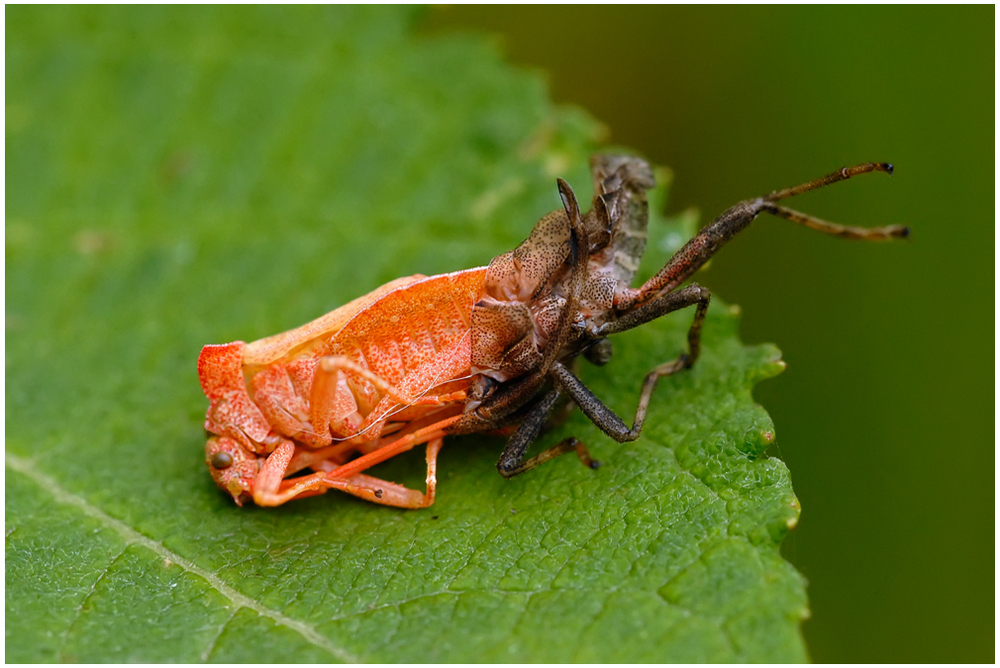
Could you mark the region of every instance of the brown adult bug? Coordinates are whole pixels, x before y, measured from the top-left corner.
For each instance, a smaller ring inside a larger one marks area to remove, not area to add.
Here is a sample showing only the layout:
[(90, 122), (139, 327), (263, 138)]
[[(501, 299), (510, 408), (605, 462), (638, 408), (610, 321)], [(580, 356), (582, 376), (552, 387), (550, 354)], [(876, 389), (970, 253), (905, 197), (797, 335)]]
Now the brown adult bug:
[[(473, 309), (473, 369), (479, 371), (470, 394), (469, 408), (455, 429), (477, 431), (511, 419), (519, 424), (496, 466), (503, 477), (511, 477), (561, 453), (575, 449), (585, 463), (593, 463), (582, 444), (571, 438), (526, 461), (522, 457), (562, 394), (572, 400), (602, 431), (621, 443), (639, 438), (649, 402), (658, 379), (692, 366), (699, 356), (701, 327), (710, 301), (710, 291), (697, 284), (679, 287), (726, 243), (762, 213), (769, 213), (824, 233), (849, 239), (882, 240), (908, 237), (909, 229), (901, 225), (867, 229), (833, 224), (777, 204), (782, 200), (868, 172), (892, 173), (892, 164), (868, 163), (844, 169), (809, 182), (736, 204), (710, 223), (675, 254), (659, 272), (638, 289), (628, 287), (643, 252), (647, 219), (645, 191), (654, 184), (647, 164), (635, 158), (598, 157), (592, 162), (598, 186), (591, 212), (582, 217), (572, 189), (562, 180), (557, 181), (565, 210), (544, 217), (527, 240), (513, 252), (495, 258), (487, 270), (486, 295)], [(645, 378), (631, 428), (595, 396), (565, 364), (581, 353), (600, 364), (607, 360), (606, 338), (693, 304), (697, 308), (688, 335), (688, 350), (673, 361), (654, 368)]]

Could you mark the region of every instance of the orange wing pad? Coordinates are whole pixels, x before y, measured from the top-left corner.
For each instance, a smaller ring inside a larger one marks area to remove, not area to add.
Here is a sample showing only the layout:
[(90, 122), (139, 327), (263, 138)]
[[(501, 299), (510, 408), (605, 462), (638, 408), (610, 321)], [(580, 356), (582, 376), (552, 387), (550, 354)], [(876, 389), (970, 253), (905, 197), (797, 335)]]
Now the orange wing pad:
[(420, 274), (393, 280), (329, 313), (300, 327), (247, 344), (243, 353), (243, 362), (249, 365), (265, 365), (283, 357), (295, 347), (321, 337), (328, 338), (344, 327), (351, 319), (388, 293), (425, 277)]

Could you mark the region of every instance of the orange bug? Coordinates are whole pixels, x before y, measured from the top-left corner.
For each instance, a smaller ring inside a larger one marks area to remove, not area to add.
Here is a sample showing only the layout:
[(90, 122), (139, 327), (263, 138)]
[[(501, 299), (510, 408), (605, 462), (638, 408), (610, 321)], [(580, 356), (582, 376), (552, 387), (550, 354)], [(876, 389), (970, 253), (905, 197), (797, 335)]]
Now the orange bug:
[[(868, 162), (798, 186), (736, 204), (704, 228), (639, 289), (629, 287), (645, 248), (648, 207), (645, 192), (655, 184), (648, 163), (633, 157), (595, 156), (591, 162), (595, 191), (591, 212), (582, 214), (570, 186), (557, 180), (564, 208), (544, 216), (522, 244), (483, 267), (430, 277), (400, 278), (300, 328), (254, 342), (204, 346), (197, 365), (201, 384), (208, 399), (206, 462), (213, 479), (240, 504), (248, 498), (265, 507), (337, 489), (377, 503), (406, 508), (429, 507), (436, 495), (436, 458), (445, 435), (514, 429), (496, 467), (503, 477), (514, 476), (560, 454), (575, 450), (583, 462), (596, 467), (583, 444), (571, 438), (526, 461), (524, 455), (559, 400), (571, 400), (610, 437), (625, 442), (639, 437), (649, 400), (658, 378), (690, 367), (699, 356), (701, 327), (711, 294), (698, 284), (679, 287), (726, 242), (764, 211), (837, 237), (874, 240), (908, 236), (902, 225), (868, 229), (835, 225), (778, 205), (777, 201), (863, 173), (892, 171), (891, 165)], [(607, 407), (575, 376), (571, 365), (580, 354), (598, 365), (610, 359), (608, 337), (692, 304), (698, 308), (688, 334), (688, 352), (650, 372), (644, 380), (632, 428)], [(370, 467), (426, 442), (426, 493), (364, 474)]]

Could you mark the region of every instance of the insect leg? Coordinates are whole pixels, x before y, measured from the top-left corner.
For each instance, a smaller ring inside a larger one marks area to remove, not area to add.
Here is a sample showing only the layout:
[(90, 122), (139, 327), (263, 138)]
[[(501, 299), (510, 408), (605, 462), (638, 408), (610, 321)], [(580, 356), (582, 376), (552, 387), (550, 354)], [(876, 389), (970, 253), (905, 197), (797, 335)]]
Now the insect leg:
[(277, 506), (293, 500), (321, 494), (331, 489), (336, 489), (353, 495), (368, 501), (396, 507), (411, 508), (425, 507), (433, 503), (433, 494), (430, 494), (430, 502), (425, 501), (428, 497), (422, 493), (397, 484), (362, 474), (358, 474), (342, 480), (328, 480), (322, 472), (288, 480), (281, 483), (279, 490), (265, 495), (260, 495), (260, 501), (255, 494), (255, 503), (262, 506)]
[(503, 477), (508, 478), (520, 471), (516, 470), (522, 462), (525, 453), (530, 444), (540, 432), (549, 413), (559, 398), (561, 392), (557, 389), (553, 389), (544, 395), (529, 411), (524, 417), (513, 434), (508, 441), (496, 465), (499, 472)]
[(805, 183), (788, 188), (773, 191), (767, 195), (763, 199), (770, 201), (776, 201), (814, 190), (861, 174), (878, 171), (891, 175), (893, 171), (893, 165), (886, 163), (864, 163), (855, 166), (842, 168), (832, 173)]
[(345, 480), (326, 480), (327, 485), (371, 502), (394, 507), (413, 509), (428, 507), (434, 503), (436, 491), (436, 465), (438, 455), (443, 443), (443, 438), (439, 437), (428, 442), (426, 452), (427, 473), (425, 478), (427, 491), (424, 493), (398, 484), (362, 474), (357, 474)]
[(697, 284), (692, 284), (674, 292), (662, 293), (651, 300), (627, 312), (615, 320), (609, 321), (597, 329), (600, 336), (607, 336), (634, 328), (672, 312), (697, 303), (698, 307), (693, 323), (688, 334), (690, 356), (692, 361), (697, 357), (700, 344), (700, 328), (709, 304), (711, 295), (709, 290)]
[[(394, 385), (344, 356), (327, 356), (321, 360), (316, 370), (312, 388), (311, 421), (315, 433), (328, 436), (331, 429), (336, 437), (346, 437), (369, 430), (374, 430), (373, 425), (384, 421), (394, 410), (398, 411), (402, 407), (422, 407), (428, 409), (464, 402), (466, 397), (465, 391), (445, 387), (441, 393), (429, 393), (422, 396), (407, 397), (406, 385)], [(364, 379), (372, 384), (382, 395), (382, 401), (363, 419), (358, 412), (358, 404), (349, 386), (345, 381), (345, 376)], [(454, 370), (451, 366), (438, 372), (439, 375), (462, 372), (460, 360)], [(452, 355), (448, 357), (449, 350), (442, 354), (450, 360), (461, 356)], [(422, 385), (427, 386), (431, 379)]]
[(294, 499), (320, 494), (332, 488), (339, 488), (366, 499), (364, 493), (355, 493), (354, 488), (362, 489), (368, 480), (375, 480), (359, 474), (349, 480), (340, 480), (333, 484), (328, 481), (324, 472), (317, 473), (288, 480), (283, 480), (290, 468), (295, 469), (293, 461), (296, 449), (290, 441), (284, 441), (268, 457), (255, 478), (252, 491), (255, 505), (266, 507), (278, 506)]
[[(639, 437), (645, 417), (650, 392), (646, 392), (651, 377), (655, 374), (656, 370), (646, 377), (643, 387), (633, 426), (631, 429), (609, 408), (605, 405), (573, 374), (561, 364), (557, 363), (552, 366), (550, 373), (560, 387), (564, 389), (590, 420), (604, 432), (619, 442), (633, 441)], [(653, 384), (658, 376), (654, 376)]]
[(497, 464), (497, 469), (501, 476), (508, 479), (535, 467), (562, 454), (575, 450), (581, 462), (591, 468), (597, 468), (600, 463), (591, 458), (585, 444), (572, 437), (568, 438), (527, 460), (522, 459), (531, 442), (536, 438), (543, 426), (549, 413), (560, 397), (561, 393), (558, 389), (553, 389), (545, 395), (530, 410), (509, 440)]
[(444, 419), (405, 435), (390, 443), (334, 469), (326, 474), (327, 478), (331, 480), (346, 478), (361, 472), (396, 455), (405, 452), (422, 443), (426, 443), (444, 436), (448, 427), (458, 420), (462, 416), (456, 415)]
[[(690, 367), (698, 357), (700, 350), (700, 330), (708, 304), (707, 290), (700, 288), (705, 293), (703, 301), (697, 294), (698, 309), (688, 335), (689, 351), (680, 355), (677, 359), (659, 366), (648, 373), (644, 379), (632, 426), (630, 429), (619, 416), (602, 402), (571, 371), (561, 364), (557, 363), (552, 366), (550, 373), (557, 385), (566, 392), (594, 424), (611, 437), (620, 442), (634, 441), (640, 436), (652, 394), (659, 379)], [(685, 291), (679, 291), (676, 296)]]
[(276, 506), (294, 497), (294, 495), (284, 500), (279, 493), (279, 489), (289, 463), (295, 452), (295, 446), (289, 441), (283, 440), (267, 458), (255, 477), (252, 490), (254, 503), (260, 506)]
[(574, 451), (582, 463), (589, 468), (596, 469), (600, 467), (600, 462), (591, 457), (585, 444), (574, 437), (568, 437), (559, 443), (531, 458), (523, 461), (513, 468), (500, 470), (501, 475), (508, 479), (516, 475), (523, 473), (563, 454)]
[(612, 410), (605, 405), (567, 368), (561, 364), (553, 365), (551, 374), (558, 384), (593, 422), (606, 433), (620, 442), (635, 440), (640, 435), (652, 393), (660, 378), (691, 367), (700, 355), (700, 342), (701, 330), (710, 300), (710, 291), (696, 284), (692, 284), (678, 291), (659, 296), (615, 321), (605, 324), (598, 332), (603, 335), (624, 331), (640, 325), (668, 313), (697, 303), (697, 309), (688, 333), (688, 351), (679, 355), (677, 359), (659, 366), (648, 373), (644, 379), (632, 428), (628, 427)]
[[(338, 489), (363, 499), (384, 505), (406, 508), (421, 508), (433, 504), (436, 490), (436, 460), (443, 442), (443, 430), (456, 418), (449, 418), (403, 437), (377, 450), (331, 470), (281, 481), (294, 453), (294, 447), (289, 441), (281, 444), (267, 460), (255, 480), (253, 494), (254, 502), (260, 506), (277, 506), (291, 500), (319, 494), (331, 489)], [(361, 474), (364, 470), (424, 442), (428, 443), (426, 456), (427, 466), (427, 492), (423, 493), (397, 484)]]
[[(331, 355), (322, 358), (316, 371), (316, 382), (320, 382), (323, 378), (324, 386), (336, 382), (338, 370), (351, 375), (362, 378), (370, 383), (382, 394), (390, 397), (394, 401), (401, 404), (410, 404), (414, 401), (412, 397), (403, 396), (391, 383), (345, 356), (339, 355)], [(335, 395), (336, 391), (328, 391), (324, 393), (330, 396)]]
[[(562, 392), (560, 397), (545, 423), (542, 430), (549, 430), (559, 426), (566, 422), (572, 415), (575, 411), (576, 407), (572, 400)], [(575, 373), (576, 373), (579, 358), (573, 358), (563, 363)], [(600, 339), (607, 346), (601, 346), (607, 354), (607, 359), (610, 360), (610, 348), (611, 342), (607, 339)], [(596, 365), (601, 366), (604, 362), (595, 362)], [(588, 352), (594, 349), (590, 348)]]

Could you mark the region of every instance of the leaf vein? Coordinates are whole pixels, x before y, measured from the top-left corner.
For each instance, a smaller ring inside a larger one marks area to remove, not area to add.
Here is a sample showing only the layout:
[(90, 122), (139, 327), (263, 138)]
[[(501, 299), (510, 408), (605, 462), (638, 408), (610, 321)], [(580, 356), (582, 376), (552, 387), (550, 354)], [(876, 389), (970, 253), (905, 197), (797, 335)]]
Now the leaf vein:
[(99, 585), (117, 561), (125, 552), (130, 545), (126, 542), (120, 551), (109, 561), (107, 565), (97, 577), (92, 584), (89, 590), (80, 603), (76, 610), (73, 618), (67, 626), (61, 637), (60, 647), (57, 653), (61, 661), (68, 661), (64, 654), (65, 648), (69, 640), (70, 634), (73, 628), (81, 618), (86, 604), (95, 593)]
[(6, 452), (5, 463), (7, 467), (29, 478), (50, 494), (56, 501), (73, 507), (84, 514), (97, 520), (118, 532), (127, 543), (140, 545), (173, 562), (185, 570), (201, 577), (213, 588), (238, 607), (246, 607), (296, 632), (310, 643), (324, 650), (340, 660), (351, 663), (360, 662), (360, 658), (344, 649), (333, 644), (313, 627), (267, 607), (227, 585), (220, 577), (166, 548), (162, 543), (146, 536), (119, 520), (109, 515), (82, 497), (65, 490), (53, 479), (37, 470), (32, 461)]
[(200, 656), (200, 661), (205, 664), (209, 659), (223, 633), (228, 625), (234, 618), (240, 608), (234, 607), (226, 620), (218, 626), (215, 636), (211, 638), (205, 649)]

